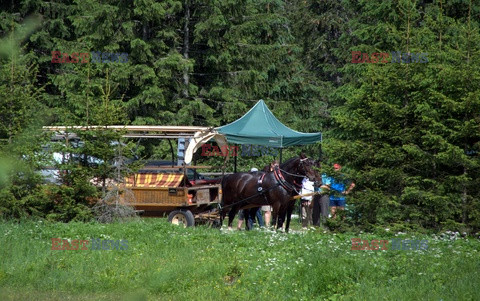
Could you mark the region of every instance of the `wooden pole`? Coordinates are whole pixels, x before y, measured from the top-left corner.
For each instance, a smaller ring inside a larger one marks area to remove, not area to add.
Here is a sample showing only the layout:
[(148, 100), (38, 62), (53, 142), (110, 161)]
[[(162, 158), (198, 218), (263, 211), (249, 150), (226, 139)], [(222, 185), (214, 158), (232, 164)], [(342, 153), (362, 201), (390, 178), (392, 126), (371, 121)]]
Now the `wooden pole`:
[[(195, 156), (193, 156), (193, 165), (196, 166), (196, 163), (197, 161)], [(197, 180), (197, 173), (195, 169), (194, 172), (194, 180)]]
[(175, 160), (173, 159), (175, 159), (173, 147), (171, 140), (172, 139), (168, 139), (169, 145), (170, 145), (172, 160), (172, 168), (175, 164)]
[(297, 195), (290, 198), (290, 200), (301, 199), (299, 198), (305, 197), (312, 196), (320, 194), (320, 192), (311, 192), (313, 193), (308, 193), (301, 195)]

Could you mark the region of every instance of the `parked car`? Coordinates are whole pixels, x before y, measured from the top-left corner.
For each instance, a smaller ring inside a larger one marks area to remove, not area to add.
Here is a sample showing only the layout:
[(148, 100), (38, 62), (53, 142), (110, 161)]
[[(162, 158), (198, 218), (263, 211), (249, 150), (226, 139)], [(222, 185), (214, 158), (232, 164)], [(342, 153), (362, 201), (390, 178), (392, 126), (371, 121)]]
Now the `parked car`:
[[(45, 161), (43, 168), (38, 172), (43, 176), (45, 184), (62, 184), (62, 180), (61, 173), (66, 171), (58, 169), (61, 164), (72, 163), (85, 166), (96, 167), (104, 162), (104, 161), (93, 156), (88, 156), (88, 155), (70, 152), (61, 152), (56, 150), (55, 147), (57, 143), (63, 143), (63, 140), (53, 140), (48, 144), (43, 146), (41, 156)], [(69, 144), (74, 148), (79, 148), (83, 147), (83, 142), (78, 139), (70, 139)]]
[(51, 184), (62, 184), (61, 171), (58, 166), (65, 163), (76, 163), (85, 165), (91, 167), (96, 167), (104, 162), (103, 160), (97, 158), (92, 156), (88, 156), (80, 154), (75, 154), (54, 152), (52, 155), (52, 159), (40, 170), (40, 174), (44, 177), (44, 183)]

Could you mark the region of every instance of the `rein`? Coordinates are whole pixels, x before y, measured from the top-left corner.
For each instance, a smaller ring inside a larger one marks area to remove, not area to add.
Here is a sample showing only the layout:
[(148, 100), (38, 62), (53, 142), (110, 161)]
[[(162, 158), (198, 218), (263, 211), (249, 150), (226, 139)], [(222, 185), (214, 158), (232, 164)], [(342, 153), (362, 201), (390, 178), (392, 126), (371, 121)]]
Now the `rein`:
[(222, 207), (220, 203), (218, 203), (220, 211), (226, 208), (228, 208), (245, 201), (259, 196), (281, 185), (277, 182), (278, 183), (274, 185), (265, 190), (263, 190), (258, 193), (241, 200), (228, 205)]
[[(278, 167), (277, 166), (274, 170), (274, 175), (278, 183), (285, 189), (289, 192), (293, 192), (294, 190), (298, 195), (299, 193), (299, 192), (296, 188), (296, 187), (301, 188), (302, 186), (303, 185), (299, 184), (294, 180), (293, 185), (286, 181), (281, 171), (283, 171)], [(284, 171), (285, 173), (290, 174), (290, 173)], [(299, 177), (299, 175), (295, 175), (298, 177)], [(300, 176), (303, 177), (305, 176)]]
[[(298, 194), (300, 194), (298, 190), (284, 179), (282, 172), (291, 176), (299, 178), (304, 178), (307, 176), (305, 175), (295, 174), (288, 172), (283, 169), (279, 167), (277, 167), (278, 171), (278, 178), (276, 172), (275, 175), (277, 179), (286, 190), (291, 192), (294, 191)], [(302, 184), (297, 183), (295, 179), (294, 179), (293, 183), (296, 187), (300, 189), (302, 186)], [(308, 158), (303, 158), (305, 159), (300, 159), (300, 165), (304, 166), (303, 165), (305, 160), (308, 160)], [(305, 167), (303, 167), (304, 169), (305, 174), (306, 172)]]
[[(291, 176), (304, 178), (307, 176), (297, 174), (293, 174), (282, 169), (277, 165), (273, 171), (274, 176), (277, 181), (277, 183), (265, 190), (261, 187), (266, 173), (265, 173), (259, 178), (257, 182), (258, 188), (258, 193), (241, 200), (228, 205), (222, 207), (219, 202), (220, 211), (238, 204), (253, 198), (263, 195), (266, 197), (265, 193), (281, 185), (286, 191), (291, 193), (291, 192), (295, 191), (297, 195), (301, 193), (295, 187), (301, 188), (303, 184), (298, 184), (294, 179), (293, 185), (286, 181), (282, 173), (282, 172)], [(300, 163), (303, 165), (304, 161), (308, 159), (307, 158), (303, 159), (300, 159)]]
[(284, 173), (295, 177), (301, 177), (303, 178), (307, 176), (297, 174), (293, 174), (286, 171), (282, 169), (278, 169), (280, 170)]

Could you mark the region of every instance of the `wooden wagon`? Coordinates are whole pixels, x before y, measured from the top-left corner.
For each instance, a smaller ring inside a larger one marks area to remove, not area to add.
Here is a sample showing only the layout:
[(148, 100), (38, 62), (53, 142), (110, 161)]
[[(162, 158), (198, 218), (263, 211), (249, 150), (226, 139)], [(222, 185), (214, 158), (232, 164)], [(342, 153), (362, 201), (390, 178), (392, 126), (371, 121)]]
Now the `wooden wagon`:
[(143, 212), (143, 216), (164, 216), (168, 214), (168, 220), (174, 224), (182, 224), (185, 226), (194, 226), (196, 222), (204, 222), (215, 224), (220, 220), (216, 209), (217, 205), (221, 200), (222, 193), (219, 181), (214, 181), (210, 184), (204, 184), (192, 185), (184, 173), (151, 173), (138, 173), (126, 178), (125, 183), (126, 188), (133, 192), (134, 200), (129, 203), (137, 209)]
[[(219, 221), (216, 205), (221, 201), (221, 186), (219, 182), (195, 183), (188, 181), (186, 174), (186, 168), (191, 169), (196, 167), (188, 165), (192, 160), (193, 152), (206, 142), (213, 139), (220, 145), (227, 144), (226, 139), (211, 127), (189, 126), (163, 126), (129, 125), (112, 125), (110, 126), (58, 126), (42, 127), (46, 131), (55, 132), (57, 139), (64, 139), (67, 144), (69, 139), (76, 137), (75, 131), (88, 130), (113, 130), (122, 132), (122, 137), (127, 138), (158, 139), (181, 139), (193, 150), (184, 154), (184, 166), (177, 166), (161, 167), (162, 170), (167, 169), (176, 170), (176, 172), (158, 173), (138, 173), (126, 179), (126, 188), (133, 192), (134, 199), (127, 202), (132, 205), (145, 216), (162, 216), (167, 215), (170, 222), (187, 226), (193, 226), (195, 222), (206, 221), (212, 223)], [(174, 151), (171, 143), (172, 162), (174, 162)], [(178, 169), (183, 169), (184, 173), (178, 173)]]

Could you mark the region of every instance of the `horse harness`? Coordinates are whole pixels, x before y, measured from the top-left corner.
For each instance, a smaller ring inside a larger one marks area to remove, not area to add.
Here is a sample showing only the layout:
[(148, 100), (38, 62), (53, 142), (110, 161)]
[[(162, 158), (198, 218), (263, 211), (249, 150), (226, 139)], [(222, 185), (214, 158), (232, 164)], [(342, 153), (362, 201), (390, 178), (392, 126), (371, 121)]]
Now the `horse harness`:
[[(293, 185), (286, 181), (282, 173), (280, 167), (276, 166), (275, 165), (273, 173), (277, 182), (277, 186), (281, 186), (291, 194), (294, 190), (297, 194), (299, 193), (296, 187), (301, 188), (302, 186), (303, 185), (297, 183), (294, 178), (294, 185)], [(268, 203), (269, 203), (263, 190), (263, 180), (266, 174), (265, 172), (258, 180), (257, 183), (258, 186), (257, 191), (261, 194), (263, 194)]]
[[(282, 186), (287, 192), (291, 193), (295, 191), (298, 194), (300, 194), (297, 188), (300, 189), (302, 186), (302, 184), (297, 183), (295, 179), (294, 180), (293, 185), (287, 182), (284, 177), (280, 168), (277, 164), (273, 171), (277, 183), (265, 190), (262, 188), (264, 178), (267, 173), (262, 174), (260, 178), (258, 179), (257, 184), (258, 185), (257, 189), (258, 193), (254, 195), (233, 203), (229, 205), (221, 207), (220, 210), (230, 207), (256, 197), (260, 195), (263, 195), (267, 203), (271, 206), (271, 205), (267, 198), (266, 193), (267, 192), (277, 187), (278, 186)], [(285, 173), (291, 175), (294, 177), (300, 177), (304, 178), (306, 176), (300, 175), (292, 174), (284, 170), (283, 171)], [(305, 159), (301, 159), (302, 164)]]

